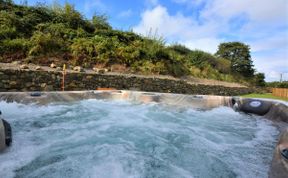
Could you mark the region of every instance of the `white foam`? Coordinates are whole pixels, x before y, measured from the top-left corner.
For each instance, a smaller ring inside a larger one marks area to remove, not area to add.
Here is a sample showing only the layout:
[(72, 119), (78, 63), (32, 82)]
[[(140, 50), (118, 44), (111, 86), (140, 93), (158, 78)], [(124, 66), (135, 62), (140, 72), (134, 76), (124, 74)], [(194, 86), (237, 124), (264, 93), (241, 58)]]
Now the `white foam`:
[[(224, 107), (215, 108), (209, 111), (202, 111), (190, 109), (168, 108), (155, 104), (135, 104), (124, 101), (111, 101), (86, 100), (78, 102), (61, 104), (52, 104), (47, 106), (25, 105), (14, 103), (0, 102), (0, 107), (5, 118), (11, 123), (14, 135), (13, 146), (0, 156), (0, 177), (11, 178), (15, 176), (28, 177), (97, 177), (198, 177), (228, 176), (251, 177), (267, 177), (269, 165), (278, 132), (271, 122), (260, 118), (236, 113), (232, 109)], [(34, 170), (33, 166), (37, 165)]]

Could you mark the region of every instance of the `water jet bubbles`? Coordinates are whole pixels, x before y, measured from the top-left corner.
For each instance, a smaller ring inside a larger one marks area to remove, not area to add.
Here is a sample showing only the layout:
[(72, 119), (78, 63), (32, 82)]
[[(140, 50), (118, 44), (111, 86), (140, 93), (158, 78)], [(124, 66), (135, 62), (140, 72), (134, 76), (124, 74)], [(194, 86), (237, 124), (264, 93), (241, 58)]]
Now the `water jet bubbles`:
[(7, 116), (14, 132), (14, 139), (12, 147), (7, 150), (5, 154), (0, 154), (0, 177), (10, 178), (15, 177), (67, 177), (71, 178), (78, 177), (170, 177), (251, 177), (267, 177), (274, 146), (278, 132), (271, 122), (252, 116), (248, 116), (235, 112), (231, 108), (221, 107), (207, 111), (188, 108), (180, 109), (181, 108), (172, 109), (164, 105), (152, 104), (135, 104), (124, 101), (103, 101), (90, 99), (72, 103), (50, 104), (46, 106), (26, 105), (11, 103), (0, 102), (0, 109), (5, 108), (5, 117)]

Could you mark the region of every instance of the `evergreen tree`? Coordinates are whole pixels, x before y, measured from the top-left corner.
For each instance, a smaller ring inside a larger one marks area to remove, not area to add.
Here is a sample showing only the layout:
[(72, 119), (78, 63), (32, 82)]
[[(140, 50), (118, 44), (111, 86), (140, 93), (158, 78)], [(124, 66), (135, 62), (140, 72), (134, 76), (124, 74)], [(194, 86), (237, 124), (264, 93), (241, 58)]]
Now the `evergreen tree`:
[(253, 64), (250, 53), (250, 47), (247, 45), (243, 43), (239, 42), (229, 42), (225, 43), (221, 43), (218, 47), (218, 51), (216, 53), (217, 56), (227, 59), (231, 61), (231, 69), (232, 73), (233, 71), (245, 77), (251, 77), (253, 76), (255, 71), (253, 67)]

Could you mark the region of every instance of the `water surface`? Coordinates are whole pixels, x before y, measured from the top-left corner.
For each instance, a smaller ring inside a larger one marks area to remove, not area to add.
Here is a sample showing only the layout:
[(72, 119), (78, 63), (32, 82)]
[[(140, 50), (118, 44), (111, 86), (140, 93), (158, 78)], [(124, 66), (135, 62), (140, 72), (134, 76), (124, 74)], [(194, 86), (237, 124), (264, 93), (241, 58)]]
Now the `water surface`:
[(85, 100), (73, 103), (51, 104), (47, 106), (26, 105), (11, 103), (0, 102), (0, 106), (4, 117), (12, 124), (14, 138), (12, 147), (0, 155), (0, 177), (11, 178), (40, 178), (50, 177), (57, 178), (80, 178), (106, 178), (113, 177), (154, 178), (223, 177), (267, 177), (268, 172), (278, 131), (270, 121), (238, 113), (229, 108), (221, 107), (207, 111), (184, 108), (180, 109), (156, 104), (138, 104), (121, 101)]

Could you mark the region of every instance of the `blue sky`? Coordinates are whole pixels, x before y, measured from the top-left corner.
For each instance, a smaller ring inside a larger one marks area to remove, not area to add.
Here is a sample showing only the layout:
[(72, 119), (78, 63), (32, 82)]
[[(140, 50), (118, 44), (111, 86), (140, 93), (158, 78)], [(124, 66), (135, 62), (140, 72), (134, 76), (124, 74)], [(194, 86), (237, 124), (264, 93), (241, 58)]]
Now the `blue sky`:
[[(235, 41), (241, 41), (251, 46), (252, 58), (257, 71), (265, 73), (267, 81), (279, 80), (282, 72), (284, 75), (284, 79), (288, 81), (288, 0), (188, 0), (125, 0), (121, 1), (113, 0), (83, 0), (79, 1), (75, 0), (59, 0), (60, 3), (68, 2), (74, 4), (76, 9), (80, 11), (88, 19), (95, 13), (108, 15), (109, 21), (114, 28), (125, 30), (132, 30), (137, 33), (147, 35), (150, 30), (165, 38), (168, 44), (175, 42), (181, 43), (192, 49), (199, 49), (213, 53), (216, 52), (218, 44), (222, 42)], [(52, 4), (54, 0), (28, 0), (28, 5), (35, 5), (36, 2), (44, 2), (48, 5)], [(16, 0), (15, 3), (21, 3), (21, 0)]]

